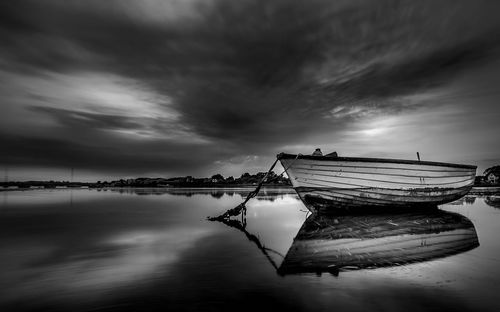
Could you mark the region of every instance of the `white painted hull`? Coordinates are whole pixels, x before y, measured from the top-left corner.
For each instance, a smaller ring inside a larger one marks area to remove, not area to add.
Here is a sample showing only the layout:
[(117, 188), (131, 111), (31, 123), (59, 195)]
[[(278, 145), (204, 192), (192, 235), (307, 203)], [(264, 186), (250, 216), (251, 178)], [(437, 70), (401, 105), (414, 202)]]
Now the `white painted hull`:
[(280, 153), (279, 158), (289, 177), (294, 188), (309, 208), (310, 206), (323, 207), (396, 206), (428, 206), (442, 204), (453, 201), (467, 194), (472, 187), (474, 182), (476, 167), (472, 166), (431, 162), (383, 159), (312, 156), (299, 156)]

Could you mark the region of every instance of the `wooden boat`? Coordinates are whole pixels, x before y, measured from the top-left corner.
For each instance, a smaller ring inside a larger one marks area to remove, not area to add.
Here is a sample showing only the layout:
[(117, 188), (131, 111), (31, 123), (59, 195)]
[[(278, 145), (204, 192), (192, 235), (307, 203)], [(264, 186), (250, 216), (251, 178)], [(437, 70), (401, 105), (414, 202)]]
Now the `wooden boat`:
[(321, 214), (312, 214), (304, 223), (296, 236), (283, 261), (277, 270), (280, 275), (303, 273), (314, 273), (329, 272), (334, 274), (343, 271), (401, 265), (432, 260), (453, 255), (467, 251), (479, 246), (477, 234), (472, 222), (462, 215), (437, 209), (432, 210), (404, 211), (388, 213), (366, 214), (350, 214), (332, 216)]
[(392, 159), (341, 157), (334, 155), (319, 156), (281, 153), (277, 156), (289, 177), (294, 188), (307, 207), (312, 210), (336, 207), (344, 208), (374, 206), (397, 207), (433, 206), (451, 202), (460, 198), (469, 192), (473, 185), (477, 166), (435, 162)]

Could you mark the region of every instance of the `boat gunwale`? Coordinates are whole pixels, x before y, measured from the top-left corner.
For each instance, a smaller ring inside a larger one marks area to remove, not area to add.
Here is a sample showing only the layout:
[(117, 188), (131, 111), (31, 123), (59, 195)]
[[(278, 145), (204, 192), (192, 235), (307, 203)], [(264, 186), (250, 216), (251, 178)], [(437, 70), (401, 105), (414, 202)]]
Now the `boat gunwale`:
[(477, 169), (477, 166), (473, 165), (458, 164), (427, 161), (412, 160), (396, 159), (372, 158), (356, 157), (346, 157), (324, 156), (302, 155), (283, 153), (281, 153), (277, 155), (278, 160), (285, 159), (303, 159), (323, 161), (337, 161), (360, 162), (390, 163), (399, 164), (426, 165), (433, 166), (451, 167), (458, 168), (473, 169)]

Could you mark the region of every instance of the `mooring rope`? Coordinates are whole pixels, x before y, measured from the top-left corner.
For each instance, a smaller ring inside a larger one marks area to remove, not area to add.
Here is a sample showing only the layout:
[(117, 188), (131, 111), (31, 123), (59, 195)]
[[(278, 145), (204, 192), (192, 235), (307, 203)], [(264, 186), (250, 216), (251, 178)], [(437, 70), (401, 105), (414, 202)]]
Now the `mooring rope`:
[[(267, 182), (272, 182), (276, 180), (281, 177), (284, 173), (288, 172), (287, 171), (300, 156), (302, 156), (302, 154), (297, 154), (297, 155), (291, 163), (285, 168), (284, 169), (281, 173), (271, 180)], [(279, 158), (279, 155), (278, 156)]]
[[(228, 210), (220, 216), (216, 217), (208, 217), (207, 219), (211, 221), (220, 221), (229, 219), (231, 217), (239, 215), (246, 207), (246, 203), (252, 198), (256, 196), (259, 192), (262, 186), (266, 181), (267, 178), (271, 173), (280, 158), (278, 154), (277, 158), (274, 162), (268, 171), (259, 183), (254, 191), (250, 192), (244, 201), (240, 204), (234, 208)], [(284, 174), (301, 155), (302, 154), (297, 154), (296, 158), (285, 168), (281, 174), (277, 176), (273, 179), (271, 181), (275, 180)]]

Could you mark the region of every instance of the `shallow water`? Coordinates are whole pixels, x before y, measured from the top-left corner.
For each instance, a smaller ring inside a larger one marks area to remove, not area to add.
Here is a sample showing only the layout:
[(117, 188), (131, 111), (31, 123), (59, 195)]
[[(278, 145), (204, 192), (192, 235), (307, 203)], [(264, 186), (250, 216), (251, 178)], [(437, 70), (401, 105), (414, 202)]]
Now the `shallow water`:
[[(9, 191), (0, 193), (0, 311), (28, 310), (79, 311), (163, 310), (246, 311), (260, 309), (302, 311), (382, 311), (477, 310), (499, 311), (500, 305), (497, 299), (500, 288), (500, 205), (495, 197), (470, 196), (451, 204), (440, 206), (447, 217), (459, 214), (472, 222), (479, 243), (433, 257), (425, 256), (408, 261), (396, 251), (401, 261), (390, 260), (377, 267), (332, 271), (316, 270), (310, 273), (283, 274), (279, 270), (294, 241), (306, 219), (311, 225), (315, 222), (292, 189), (264, 190), (248, 204), (245, 232), (222, 223), (206, 221), (206, 217), (216, 215), (239, 204), (250, 190), (157, 190), (69, 190), (52, 190)], [(387, 216), (387, 224), (406, 222), (400, 217)], [(426, 216), (408, 222), (417, 224)], [(443, 237), (440, 231), (432, 230), (435, 236)], [(342, 223), (344, 219), (334, 219), (332, 224)], [(408, 233), (390, 238), (400, 239)]]

